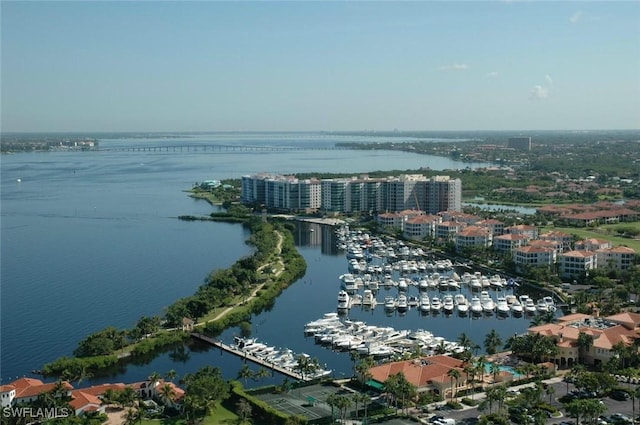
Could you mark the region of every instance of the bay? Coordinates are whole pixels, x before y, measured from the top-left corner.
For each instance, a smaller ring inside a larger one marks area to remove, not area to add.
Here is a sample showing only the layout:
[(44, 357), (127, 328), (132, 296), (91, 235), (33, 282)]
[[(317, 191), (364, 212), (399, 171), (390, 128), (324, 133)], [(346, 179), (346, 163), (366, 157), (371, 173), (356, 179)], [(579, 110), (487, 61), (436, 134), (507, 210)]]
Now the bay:
[[(428, 168), (441, 170), (485, 165), (461, 163), (445, 158), (398, 152), (310, 149), (286, 151), (247, 151), (131, 152), (123, 151), (23, 153), (3, 156), (1, 172), (2, 219), (1, 224), (0, 375), (3, 383), (24, 375), (61, 355), (70, 355), (81, 338), (106, 326), (131, 327), (143, 315), (162, 314), (163, 309), (178, 298), (192, 294), (211, 270), (227, 267), (252, 250), (245, 242), (248, 235), (240, 225), (179, 221), (175, 217), (184, 214), (207, 214), (214, 209), (207, 203), (191, 199), (183, 192), (199, 180), (233, 178), (260, 172), (285, 173), (308, 172), (362, 173), (375, 170)], [(253, 319), (254, 334), (268, 343), (315, 355), (338, 374), (349, 374), (349, 356), (323, 349), (302, 336), (302, 325), (335, 308), (338, 275), (346, 271), (345, 257), (334, 249), (329, 228), (318, 230), (313, 238), (301, 225), (297, 242), (309, 265), (307, 274), (280, 295), (273, 309)], [(136, 138), (100, 139), (100, 147), (173, 146), (180, 143), (310, 147), (329, 148), (345, 138), (315, 134), (239, 134)], [(188, 361), (179, 349), (97, 379), (128, 381), (142, 379), (153, 371), (178, 370), (179, 375), (196, 370), (200, 364), (220, 365), (228, 377), (235, 377), (239, 360), (192, 343), (186, 350)], [(230, 328), (222, 337), (229, 338), (239, 330)]]

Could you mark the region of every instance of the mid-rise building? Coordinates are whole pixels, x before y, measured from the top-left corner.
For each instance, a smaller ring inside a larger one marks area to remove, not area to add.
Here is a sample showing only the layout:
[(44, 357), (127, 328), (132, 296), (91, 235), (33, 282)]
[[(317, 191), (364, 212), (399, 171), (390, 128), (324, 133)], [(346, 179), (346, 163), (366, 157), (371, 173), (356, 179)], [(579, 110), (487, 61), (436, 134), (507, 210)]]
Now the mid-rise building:
[(573, 251), (565, 252), (559, 255), (559, 273), (562, 278), (574, 278), (582, 276), (590, 270), (597, 268), (597, 256), (596, 252), (588, 251), (575, 250)]
[(460, 179), (452, 179), (448, 176), (434, 176), (426, 182), (426, 196), (425, 194), (426, 204), (423, 210), (430, 214), (436, 214), (442, 211), (462, 211), (461, 196), (462, 188)]
[(492, 242), (492, 234), (490, 229), (486, 227), (476, 226), (468, 226), (457, 233), (455, 240), (456, 250), (461, 251), (467, 248), (487, 248), (491, 246)]
[(531, 137), (513, 137), (508, 139), (508, 147), (518, 150), (523, 150), (530, 151), (531, 149)]

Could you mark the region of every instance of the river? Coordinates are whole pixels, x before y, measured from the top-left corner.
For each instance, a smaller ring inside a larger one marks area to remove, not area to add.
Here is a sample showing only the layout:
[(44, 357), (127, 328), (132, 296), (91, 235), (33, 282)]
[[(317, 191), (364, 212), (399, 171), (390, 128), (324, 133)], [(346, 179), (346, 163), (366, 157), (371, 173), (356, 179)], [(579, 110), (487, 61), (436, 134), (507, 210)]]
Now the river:
[[(70, 355), (80, 339), (107, 326), (132, 327), (141, 316), (162, 314), (164, 308), (178, 298), (192, 294), (211, 270), (227, 267), (250, 251), (243, 226), (222, 223), (178, 221), (177, 215), (210, 213), (213, 208), (205, 202), (191, 199), (183, 192), (199, 180), (233, 178), (260, 172), (287, 173), (316, 171), (320, 173), (362, 173), (376, 170), (429, 168), (439, 170), (483, 166), (479, 164), (459, 163), (446, 158), (399, 152), (327, 150), (190, 152), (131, 152), (113, 150), (93, 152), (40, 152), (3, 155), (1, 173), (1, 321), (0, 374), (3, 384), (25, 374), (60, 356)], [(349, 355), (331, 352), (303, 337), (303, 324), (335, 309), (339, 275), (346, 271), (346, 257), (335, 249), (331, 228), (301, 223), (295, 239), (308, 264), (307, 274), (278, 297), (273, 309), (253, 319), (254, 335), (267, 343), (309, 353), (334, 370), (337, 377), (351, 372)], [(235, 378), (241, 361), (196, 343), (186, 347), (114, 371), (107, 377), (94, 377), (93, 382), (141, 380), (154, 371), (162, 373), (174, 368), (180, 376), (206, 364), (221, 367), (227, 378)], [(227, 144), (238, 146), (281, 146), (330, 147), (346, 138), (313, 134), (257, 134), (253, 133), (181, 137), (100, 139), (100, 148), (138, 146), (173, 146), (180, 143)], [(462, 332), (483, 335), (494, 327), (506, 336), (527, 327), (523, 320), (458, 320), (415, 316), (391, 317), (370, 312), (352, 313), (354, 317), (373, 323), (387, 323), (398, 328), (425, 328), (453, 340)], [(222, 337), (230, 339), (238, 329), (229, 329)]]

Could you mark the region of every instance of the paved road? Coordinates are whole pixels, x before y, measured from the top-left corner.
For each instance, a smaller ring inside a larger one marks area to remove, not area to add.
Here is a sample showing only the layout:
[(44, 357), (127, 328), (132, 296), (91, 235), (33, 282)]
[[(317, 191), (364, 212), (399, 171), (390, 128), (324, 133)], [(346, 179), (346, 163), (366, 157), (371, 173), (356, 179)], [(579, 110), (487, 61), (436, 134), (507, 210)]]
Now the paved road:
[[(551, 418), (546, 422), (549, 424), (558, 424), (563, 421), (575, 421), (575, 419), (566, 416), (566, 412), (562, 409), (563, 405), (557, 400), (567, 394), (567, 389), (570, 391), (576, 388), (571, 384), (567, 387), (567, 383), (562, 381), (561, 378), (551, 378), (553, 379), (543, 381), (554, 388), (555, 392), (552, 396), (551, 404), (559, 408), (564, 415), (559, 418)], [(466, 407), (462, 410), (442, 410), (434, 411), (433, 408), (437, 405), (432, 405), (429, 410), (438, 415), (455, 419), (457, 424), (472, 424), (477, 423), (477, 418), (483, 413), (478, 411), (477, 407)], [(615, 413), (621, 413), (629, 417), (633, 415), (633, 410), (631, 401), (620, 401), (614, 400), (605, 396), (602, 400), (608, 408), (603, 416), (609, 416)], [(402, 425), (411, 424), (415, 425), (415, 423), (407, 420), (394, 419), (383, 423), (390, 425)], [(433, 415), (433, 413), (422, 415), (423, 421), (426, 423), (428, 417)], [(484, 398), (484, 394), (477, 394), (473, 397), (477, 400)], [(636, 403), (636, 415), (640, 414), (640, 403)], [(522, 386), (511, 387), (510, 389), (517, 389), (534, 384), (526, 384)], [(548, 401), (548, 397), (544, 398)]]

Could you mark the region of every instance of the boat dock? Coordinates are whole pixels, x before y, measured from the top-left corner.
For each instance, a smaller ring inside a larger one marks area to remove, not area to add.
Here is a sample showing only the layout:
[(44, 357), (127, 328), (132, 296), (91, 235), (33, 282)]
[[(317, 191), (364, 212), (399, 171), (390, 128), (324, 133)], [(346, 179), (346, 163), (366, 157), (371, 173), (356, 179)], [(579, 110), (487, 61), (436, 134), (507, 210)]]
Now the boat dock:
[(210, 344), (226, 352), (230, 353), (264, 367), (284, 375), (301, 381), (308, 380), (306, 377), (304, 380), (301, 374), (275, 364), (255, 356), (251, 355), (251, 354), (235, 348), (220, 341), (199, 333), (194, 332), (190, 334), (194, 338)]

